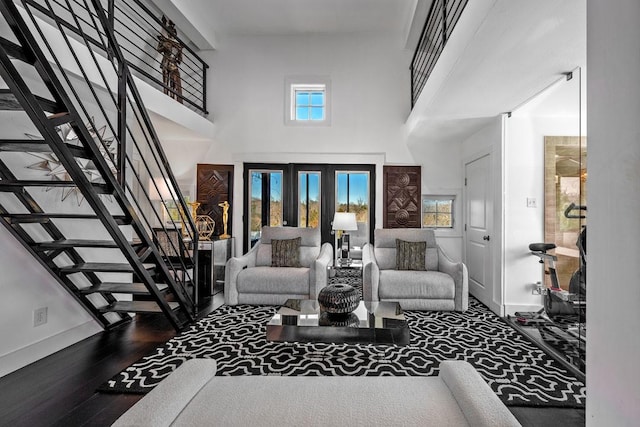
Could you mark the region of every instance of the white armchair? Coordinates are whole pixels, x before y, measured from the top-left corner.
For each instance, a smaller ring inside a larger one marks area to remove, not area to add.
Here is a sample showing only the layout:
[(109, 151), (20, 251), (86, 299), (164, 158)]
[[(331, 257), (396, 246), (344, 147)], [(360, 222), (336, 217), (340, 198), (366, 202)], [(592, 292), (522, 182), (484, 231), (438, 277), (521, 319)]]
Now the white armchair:
[[(226, 305), (248, 304), (259, 305), (281, 305), (289, 298), (308, 299), (316, 299), (319, 291), (327, 285), (328, 266), (332, 265), (333, 253), (332, 245), (328, 243), (321, 244), (320, 229), (290, 227), (263, 227), (260, 240), (256, 244), (246, 255), (229, 259), (226, 266), (225, 287), (224, 292)], [(300, 266), (272, 266), (273, 257), (272, 244), (273, 240), (285, 240), (300, 238), (298, 257)]]
[[(461, 262), (455, 262), (448, 258), (436, 242), (434, 232), (426, 229), (401, 229), (375, 229), (375, 244), (367, 244), (363, 250), (363, 296), (365, 301), (398, 301), (404, 310), (466, 311), (468, 307), (468, 274), (466, 266)], [(396, 238), (408, 242), (425, 242), (425, 270), (402, 270), (397, 268)]]

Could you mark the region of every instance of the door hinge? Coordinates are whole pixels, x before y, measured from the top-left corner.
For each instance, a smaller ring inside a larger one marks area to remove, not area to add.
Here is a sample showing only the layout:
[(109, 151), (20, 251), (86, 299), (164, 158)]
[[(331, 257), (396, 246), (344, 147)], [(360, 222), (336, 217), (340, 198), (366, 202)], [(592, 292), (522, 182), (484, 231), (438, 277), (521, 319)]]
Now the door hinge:
[(464, 181), (464, 185), (467, 186), (467, 178), (465, 177)]
[(467, 224), (465, 224), (464, 226), (464, 230), (466, 233), (467, 229)]

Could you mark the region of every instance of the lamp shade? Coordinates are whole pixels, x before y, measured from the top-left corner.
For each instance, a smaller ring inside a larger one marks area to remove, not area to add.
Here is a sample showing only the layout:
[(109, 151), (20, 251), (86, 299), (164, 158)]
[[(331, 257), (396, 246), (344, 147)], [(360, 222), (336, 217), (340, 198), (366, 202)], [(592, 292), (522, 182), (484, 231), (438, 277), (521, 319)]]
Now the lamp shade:
[(346, 231), (357, 230), (357, 224), (356, 217), (355, 213), (349, 212), (336, 212), (334, 216), (332, 227), (333, 230), (339, 230)]
[(149, 179), (149, 196), (150, 200), (168, 200), (177, 199), (176, 193), (170, 181), (160, 177)]

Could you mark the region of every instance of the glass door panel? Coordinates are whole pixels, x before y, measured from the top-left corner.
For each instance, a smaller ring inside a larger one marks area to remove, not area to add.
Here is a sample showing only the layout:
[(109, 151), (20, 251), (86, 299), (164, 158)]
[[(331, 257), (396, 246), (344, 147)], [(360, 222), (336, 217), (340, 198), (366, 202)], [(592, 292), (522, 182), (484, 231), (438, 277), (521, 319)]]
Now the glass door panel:
[(299, 171), (298, 176), (298, 227), (316, 228), (320, 227), (321, 221), (321, 172), (311, 172)]
[(249, 247), (253, 247), (260, 237), (262, 226), (283, 226), (283, 170), (249, 170), (249, 192), (250, 196), (249, 213), (249, 226), (248, 235)]
[(356, 214), (356, 218), (358, 229), (354, 231), (349, 231), (350, 239), (350, 247), (356, 251), (361, 250), (362, 246), (370, 241), (369, 236), (370, 202), (369, 198), (370, 190), (370, 176), (369, 172), (355, 171), (337, 171), (335, 180), (336, 184), (335, 193), (335, 212), (352, 212)]

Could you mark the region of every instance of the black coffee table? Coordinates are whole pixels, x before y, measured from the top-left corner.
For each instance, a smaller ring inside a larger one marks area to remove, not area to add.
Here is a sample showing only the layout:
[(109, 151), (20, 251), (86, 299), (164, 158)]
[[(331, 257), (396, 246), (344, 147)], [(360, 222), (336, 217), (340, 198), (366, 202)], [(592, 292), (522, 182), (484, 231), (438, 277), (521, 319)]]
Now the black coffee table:
[(409, 345), (409, 328), (402, 309), (397, 302), (361, 302), (350, 316), (341, 318), (333, 318), (321, 312), (318, 302), (314, 300), (289, 299), (278, 311), (266, 325), (267, 341), (286, 342), (362, 343)]

